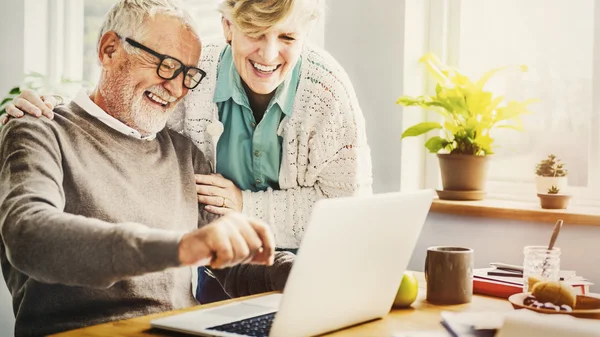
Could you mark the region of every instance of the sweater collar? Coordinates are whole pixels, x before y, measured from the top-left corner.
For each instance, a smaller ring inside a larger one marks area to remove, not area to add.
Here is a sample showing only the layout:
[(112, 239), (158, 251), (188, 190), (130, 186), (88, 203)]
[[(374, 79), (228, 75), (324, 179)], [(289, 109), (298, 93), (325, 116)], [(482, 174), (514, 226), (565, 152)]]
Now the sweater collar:
[(113, 117), (106, 112), (92, 101), (85, 90), (80, 90), (72, 102), (76, 103), (79, 106), (87, 113), (111, 128), (121, 133), (137, 139), (150, 141), (156, 138), (156, 134), (152, 134), (147, 136), (143, 136), (136, 130), (130, 127), (119, 120)]

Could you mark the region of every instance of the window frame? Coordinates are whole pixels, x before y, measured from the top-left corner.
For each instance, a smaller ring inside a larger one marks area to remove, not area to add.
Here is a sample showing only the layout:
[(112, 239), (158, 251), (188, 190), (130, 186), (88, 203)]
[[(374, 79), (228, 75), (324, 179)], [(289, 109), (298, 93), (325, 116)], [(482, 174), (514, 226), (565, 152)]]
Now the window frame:
[[(418, 21), (412, 20), (408, 14), (406, 20), (405, 70), (406, 68), (405, 93), (410, 95), (434, 92), (435, 82), (426, 75), (424, 70), (416, 71), (412, 69), (416, 67), (415, 51), (420, 51), (419, 57), (429, 50), (436, 53), (444, 63), (457, 64), (460, 45), (461, 0), (430, 0), (424, 1), (406, 0), (407, 12), (424, 13), (425, 20)], [(404, 138), (402, 149), (402, 190), (409, 190), (421, 188), (441, 189), (441, 179), (437, 157), (429, 153), (424, 146), (425, 138), (435, 134), (435, 131), (424, 136)], [(569, 191), (573, 196), (571, 203), (581, 206), (591, 206), (600, 207), (600, 132), (590, 132), (588, 187), (569, 187)], [(537, 202), (535, 182), (498, 181), (487, 179), (487, 198), (518, 201)], [(592, 105), (593, 111), (591, 123), (600, 130), (600, 63), (600, 57), (594, 57), (593, 66), (593, 83), (592, 94), (593, 100)], [(403, 109), (403, 128), (425, 121), (441, 121), (440, 115), (418, 108), (412, 107)], [(600, 3), (594, 6), (594, 53), (600, 56)], [(418, 36), (409, 39), (409, 33)], [(421, 111), (409, 111), (408, 109)]]
[[(82, 67), (83, 39), (83, 0), (49, 0), (42, 11), (38, 10), (39, 4), (36, 0), (25, 0), (25, 47), (26, 53), (35, 53), (38, 57), (26, 59), (25, 70), (45, 73), (50, 85), (59, 85), (61, 77), (81, 81)], [(46, 58), (40, 58), (39, 54), (46, 54)]]
[[(85, 0), (24, 0), (24, 43), (23, 47), (24, 57), (23, 69), (25, 73), (34, 72), (46, 75), (44, 86), (50, 92), (57, 93), (57, 88), (61, 87), (61, 80), (66, 79), (77, 82), (83, 81), (84, 43), (84, 16)], [(309, 37), (309, 41), (320, 47), (324, 46), (324, 32), (325, 18), (320, 18)], [(209, 2), (197, 4), (194, 8), (185, 1), (184, 6), (189, 7), (192, 16), (198, 8), (205, 8), (214, 7), (215, 11), (218, 1), (213, 0)], [(202, 26), (198, 24), (199, 33), (205, 31)], [(209, 37), (205, 40), (210, 41), (213, 37)], [(320, 5), (324, 8), (324, 3)]]

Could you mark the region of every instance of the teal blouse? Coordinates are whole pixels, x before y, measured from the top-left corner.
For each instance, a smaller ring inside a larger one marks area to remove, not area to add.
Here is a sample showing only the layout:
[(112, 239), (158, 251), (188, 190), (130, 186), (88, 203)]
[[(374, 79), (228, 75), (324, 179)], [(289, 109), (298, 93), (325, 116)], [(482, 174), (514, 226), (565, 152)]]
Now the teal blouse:
[(282, 119), (286, 116), (291, 116), (295, 96), (299, 81), (301, 59), (296, 65), (287, 78), (276, 90), (261, 121), (257, 124), (249, 104), (249, 100), (243, 88), (240, 76), (236, 68), (231, 51), (231, 47), (227, 46), (221, 55), (217, 71), (216, 89), (213, 100), (217, 105), (220, 120), (223, 124), (224, 130), (217, 144), (217, 164), (216, 171), (235, 183), (242, 190), (263, 191), (270, 187), (274, 189), (279, 189), (279, 172), (282, 154), (282, 138), (277, 135), (277, 130)]

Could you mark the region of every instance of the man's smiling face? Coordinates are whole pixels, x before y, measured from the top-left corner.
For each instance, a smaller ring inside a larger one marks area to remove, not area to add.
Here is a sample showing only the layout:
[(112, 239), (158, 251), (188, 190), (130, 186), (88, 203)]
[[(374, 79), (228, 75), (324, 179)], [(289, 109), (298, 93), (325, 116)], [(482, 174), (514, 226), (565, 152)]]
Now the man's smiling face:
[[(99, 88), (103, 98), (106, 111), (128, 125), (144, 134), (153, 134), (163, 129), (170, 114), (189, 90), (183, 86), (183, 72), (171, 80), (166, 80), (158, 76), (157, 70), (160, 60), (155, 56), (145, 51), (131, 47), (137, 53), (127, 54), (122, 46), (128, 43), (120, 39), (120, 47), (113, 57), (118, 58), (106, 70), (104, 82)], [(140, 43), (149, 48), (161, 54), (165, 54), (177, 59), (187, 66), (197, 66), (200, 55), (200, 43), (195, 35), (175, 17), (159, 14), (146, 21), (147, 32)]]

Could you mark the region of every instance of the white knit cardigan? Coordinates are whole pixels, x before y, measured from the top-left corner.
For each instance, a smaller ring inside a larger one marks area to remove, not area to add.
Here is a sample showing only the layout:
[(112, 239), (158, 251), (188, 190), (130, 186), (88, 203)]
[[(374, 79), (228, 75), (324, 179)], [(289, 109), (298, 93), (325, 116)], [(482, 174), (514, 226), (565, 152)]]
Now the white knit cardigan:
[[(353, 88), (344, 70), (330, 55), (311, 46), (306, 46), (303, 52), (299, 82), (291, 116), (286, 116), (282, 121), (277, 132), (283, 139), (281, 164), (279, 176), (279, 190), (270, 189), (258, 192), (243, 191), (243, 213), (261, 219), (270, 224), (274, 234), (277, 247), (288, 248), (298, 248), (313, 207), (317, 199), (368, 194), (372, 193), (372, 176), (370, 150), (367, 144), (364, 119)], [(218, 138), (211, 139), (206, 130), (209, 124), (218, 122), (218, 107), (213, 101), (219, 57), (226, 44), (210, 44), (203, 47), (199, 68), (206, 70), (207, 75), (200, 85), (186, 96), (169, 122), (169, 127), (187, 136), (214, 162)]]

